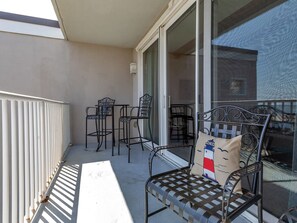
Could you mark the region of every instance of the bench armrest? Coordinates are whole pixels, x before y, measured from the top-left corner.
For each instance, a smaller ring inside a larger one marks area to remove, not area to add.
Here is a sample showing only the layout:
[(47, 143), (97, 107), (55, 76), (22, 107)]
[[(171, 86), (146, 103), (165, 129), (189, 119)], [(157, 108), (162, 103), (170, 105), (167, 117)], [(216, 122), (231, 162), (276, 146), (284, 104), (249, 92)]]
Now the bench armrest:
[[(228, 214), (229, 205), (231, 196), (234, 191), (235, 187), (241, 179), (242, 179), (251, 175), (258, 174), (262, 174), (263, 166), (262, 162), (257, 162), (250, 165), (244, 167), (231, 173), (227, 179), (223, 188), (222, 207), (222, 213), (223, 219), (226, 219)], [(259, 181), (262, 181), (262, 177), (260, 177)], [(261, 185), (258, 186), (262, 187)], [(253, 193), (255, 193), (254, 190)]]
[(148, 160), (149, 169), (149, 173), (150, 177), (152, 176), (153, 162), (154, 159), (159, 152), (163, 150), (180, 149), (185, 149), (187, 147), (191, 147), (191, 150), (189, 159), (188, 163), (188, 167), (190, 167), (192, 158), (193, 149), (193, 145), (165, 145), (167, 146), (163, 146), (157, 147), (153, 150), (150, 152)]

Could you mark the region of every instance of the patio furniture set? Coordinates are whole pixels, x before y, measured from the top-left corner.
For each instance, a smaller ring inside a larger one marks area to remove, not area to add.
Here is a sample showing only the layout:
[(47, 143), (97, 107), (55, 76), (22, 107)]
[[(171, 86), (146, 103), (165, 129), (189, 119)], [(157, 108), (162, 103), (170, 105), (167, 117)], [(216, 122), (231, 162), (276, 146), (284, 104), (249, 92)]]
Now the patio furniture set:
[[(198, 133), (196, 145), (183, 144), (162, 146), (154, 148), (153, 142), (148, 164), (150, 176), (145, 184), (145, 223), (152, 216), (166, 209), (170, 209), (188, 222), (204, 222), (213, 223), (222, 222), (226, 223), (232, 221), (254, 204), (258, 209), (258, 222), (263, 222), (262, 206), (263, 202), (263, 175), (262, 152), (264, 139), (271, 115), (255, 113), (233, 105), (223, 105), (203, 113), (197, 114), (196, 121)], [(152, 140), (150, 121), (152, 97), (146, 94), (139, 99), (139, 106), (133, 108), (126, 105), (121, 105), (118, 127), (118, 154), (120, 154), (120, 143), (125, 143), (128, 149), (128, 162), (130, 162), (130, 146), (140, 142), (143, 150), (143, 143)], [(106, 117), (110, 116), (114, 117), (115, 100), (107, 98), (98, 101), (95, 117), (87, 113), (86, 120), (96, 120), (96, 132), (90, 133), (86, 132), (86, 148), (87, 146), (87, 137), (96, 135), (98, 140), (97, 152), (103, 141), (103, 137), (109, 134), (114, 134), (114, 125), (110, 131), (106, 127)], [(165, 150), (169, 151), (172, 149), (190, 150), (187, 166), (161, 173), (154, 173), (154, 159)], [(139, 120), (147, 120), (150, 136), (149, 140), (143, 138), (139, 126)], [(163, 204), (162, 208), (150, 212), (148, 199), (149, 194)], [(131, 137), (130, 128), (133, 120), (137, 123), (139, 137)], [(292, 209), (279, 220), (281, 221), (286, 218), (295, 219), (291, 215)], [(122, 130), (122, 138), (120, 133)]]
[[(88, 136), (97, 137), (97, 147), (96, 152), (98, 152), (104, 141), (105, 147), (106, 149), (106, 139), (107, 135), (112, 135), (112, 155), (114, 155), (115, 137), (115, 107), (120, 107), (120, 116), (118, 122), (118, 155), (120, 155), (120, 143), (124, 143), (128, 149), (128, 161), (130, 164), (130, 157), (131, 145), (137, 144), (141, 144), (142, 149), (144, 149), (143, 144), (150, 141), (154, 147), (152, 140), (152, 133), (150, 124), (150, 120), (152, 103), (152, 97), (148, 93), (139, 98), (139, 102), (138, 106), (131, 107), (127, 104), (115, 104), (115, 100), (108, 97), (98, 100), (98, 104), (94, 106), (86, 108), (85, 145), (86, 149), (88, 146)], [(150, 139), (144, 138), (141, 134), (139, 123), (142, 119), (142, 121), (147, 121), (149, 130)], [(131, 127), (135, 120), (138, 132), (138, 137), (131, 137)], [(92, 120), (95, 124), (95, 131), (88, 132), (88, 122)], [(111, 128), (107, 128), (107, 117), (111, 117), (112, 123)]]

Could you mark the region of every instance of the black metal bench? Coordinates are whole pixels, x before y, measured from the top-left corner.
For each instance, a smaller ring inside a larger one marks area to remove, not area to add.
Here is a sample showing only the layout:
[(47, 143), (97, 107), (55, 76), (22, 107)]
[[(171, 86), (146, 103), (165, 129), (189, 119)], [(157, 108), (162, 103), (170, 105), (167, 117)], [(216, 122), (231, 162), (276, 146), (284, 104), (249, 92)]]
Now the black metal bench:
[[(152, 151), (149, 158), (149, 166), (150, 176), (145, 186), (145, 222), (148, 222), (149, 217), (165, 209), (170, 208), (180, 216), (190, 222), (229, 222), (237, 217), (255, 203), (258, 205), (258, 220), (262, 223), (262, 192), (263, 188), (262, 184), (263, 178), (261, 156), (262, 143), (268, 123), (270, 118), (270, 114), (256, 114), (235, 106), (221, 106), (204, 113), (198, 114), (196, 119), (198, 130), (206, 133), (214, 137), (223, 138), (232, 138), (238, 135), (242, 135), (241, 141), (240, 158), (240, 168), (230, 174), (223, 186), (216, 182), (202, 176), (190, 174), (193, 163), (193, 150), (194, 146), (190, 146), (191, 152), (188, 164), (186, 167), (176, 169), (163, 173), (153, 174), (153, 161), (157, 154), (162, 150), (169, 150), (175, 148), (184, 149), (190, 147), (186, 145), (180, 146), (161, 146)], [(149, 213), (148, 209), (148, 193), (163, 203), (163, 207), (153, 212)], [(239, 181), (241, 181), (242, 187), (242, 193), (235, 193), (234, 190)]]

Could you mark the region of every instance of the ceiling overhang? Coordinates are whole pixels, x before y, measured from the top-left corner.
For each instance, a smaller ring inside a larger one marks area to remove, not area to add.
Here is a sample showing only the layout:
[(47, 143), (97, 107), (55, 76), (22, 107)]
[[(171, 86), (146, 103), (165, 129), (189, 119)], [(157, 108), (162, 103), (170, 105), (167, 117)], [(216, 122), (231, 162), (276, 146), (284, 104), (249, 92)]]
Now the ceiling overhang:
[(167, 7), (170, 0), (111, 0), (105, 1), (99, 0), (52, 0), (59, 22), (61, 28), (67, 40), (71, 41), (95, 44), (104, 45), (127, 48), (134, 48), (164, 11)]

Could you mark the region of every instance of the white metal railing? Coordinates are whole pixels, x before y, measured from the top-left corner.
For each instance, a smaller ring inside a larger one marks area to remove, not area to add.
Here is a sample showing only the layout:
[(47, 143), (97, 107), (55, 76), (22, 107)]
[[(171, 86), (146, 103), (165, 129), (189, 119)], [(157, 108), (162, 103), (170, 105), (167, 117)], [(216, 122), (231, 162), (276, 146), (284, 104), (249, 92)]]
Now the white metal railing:
[(36, 209), (44, 197), (46, 191), (52, 179), (60, 164), (64, 153), (70, 143), (70, 134), (69, 105), (66, 103), (39, 98), (0, 92), (0, 145), (1, 143), (0, 157), (0, 222), (5, 223), (30, 221)]

